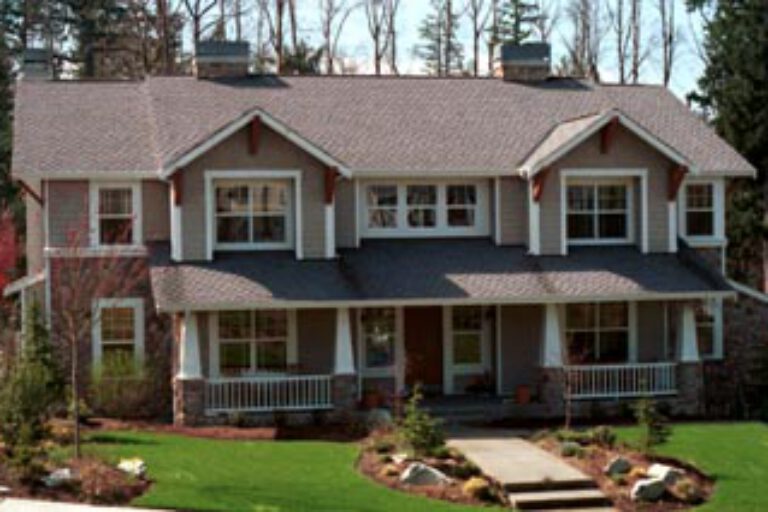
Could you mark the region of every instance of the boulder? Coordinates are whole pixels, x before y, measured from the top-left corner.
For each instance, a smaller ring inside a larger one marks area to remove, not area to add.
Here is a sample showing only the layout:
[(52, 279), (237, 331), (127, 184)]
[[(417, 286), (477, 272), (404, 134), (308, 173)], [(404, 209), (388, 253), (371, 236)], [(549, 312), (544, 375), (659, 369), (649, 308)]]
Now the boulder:
[(630, 494), (632, 501), (652, 502), (660, 500), (666, 491), (666, 485), (663, 479), (657, 478), (648, 478), (637, 481), (634, 485)]
[(118, 469), (124, 472), (137, 478), (141, 478), (145, 475), (147, 468), (146, 463), (142, 459), (136, 458), (129, 459), (121, 459), (117, 466)]
[(423, 463), (416, 462), (409, 465), (400, 476), (400, 482), (404, 484), (419, 486), (434, 485), (447, 485), (451, 480), (442, 472)]
[(603, 470), (604, 474), (611, 476), (615, 476), (628, 474), (632, 470), (632, 465), (625, 457), (617, 456), (612, 459), (608, 463)]
[(408, 460), (409, 458), (408, 454), (404, 453), (399, 453), (391, 455), (391, 459), (393, 463), (398, 464), (402, 464)]
[(367, 414), (366, 419), (366, 423), (369, 430), (386, 429), (391, 429), (394, 425), (394, 421), (391, 412), (386, 409), (372, 409)]
[(668, 487), (674, 485), (676, 481), (685, 475), (680, 469), (664, 464), (655, 463), (650, 466), (647, 472), (648, 478), (658, 478), (663, 480)]
[(70, 468), (61, 468), (55, 470), (45, 477), (42, 480), (45, 486), (51, 488), (57, 487), (70, 482), (74, 479), (72, 472)]

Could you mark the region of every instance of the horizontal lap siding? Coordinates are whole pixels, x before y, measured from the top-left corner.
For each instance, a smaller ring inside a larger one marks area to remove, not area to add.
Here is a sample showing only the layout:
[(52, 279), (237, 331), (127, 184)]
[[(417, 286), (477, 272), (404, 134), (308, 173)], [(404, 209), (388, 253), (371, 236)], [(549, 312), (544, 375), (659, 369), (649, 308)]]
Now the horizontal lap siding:
[(302, 210), (304, 257), (309, 258), (325, 258), (324, 166), (316, 160), (275, 132), (262, 125), (258, 154), (252, 155), (249, 150), (250, 128), (243, 128), (182, 170), (183, 176), (183, 204), (182, 211), (183, 259), (188, 260), (202, 260), (206, 258), (205, 207), (205, 172), (216, 170), (251, 170), (255, 171), (302, 170)]
[[(668, 248), (668, 212), (667, 201), (668, 173), (673, 163), (655, 149), (621, 126), (607, 155), (600, 152), (600, 135), (596, 134), (562, 158), (554, 165), (553, 170), (545, 180), (544, 191), (541, 201), (541, 244), (542, 254), (560, 254), (561, 236), (560, 173), (562, 169), (576, 169), (580, 168), (597, 169), (648, 169), (648, 222), (649, 248), (650, 252), (666, 252)], [(639, 201), (635, 206), (635, 215), (639, 216), (641, 211)], [(636, 237), (637, 244), (640, 245), (641, 234), (638, 230)]]
[(167, 241), (170, 239), (170, 219), (169, 186), (164, 182), (157, 180), (145, 180), (142, 184), (143, 231), (144, 238), (146, 242)]
[(502, 393), (513, 393), (517, 386), (525, 385), (535, 389), (538, 381), (538, 369), (540, 365), (540, 357), (543, 315), (543, 305), (522, 305), (520, 306), (501, 306), (501, 336), (500, 341)]
[(49, 244), (53, 247), (61, 247), (74, 245), (86, 247), (89, 243), (89, 185), (87, 181), (49, 181), (47, 185)]
[[(25, 238), (26, 250), (27, 274), (32, 275), (42, 271), (44, 267), (43, 252), (45, 232), (44, 234), (43, 210), (42, 206), (33, 198), (31, 194), (25, 194), (24, 197), (26, 221), (26, 229)], [(36, 192), (42, 198), (42, 188), (40, 180), (34, 179), (29, 180), (25, 180), (26, 184)]]
[(527, 199), (526, 182), (519, 178), (510, 178), (506, 177), (499, 180), (500, 186), (500, 212), (498, 217), (500, 222), (501, 245), (519, 245), (527, 243), (526, 237), (527, 233)]
[(638, 326), (638, 362), (655, 362), (664, 361), (666, 358), (664, 351), (665, 323), (664, 315), (665, 309), (663, 302), (637, 302)]
[(356, 246), (356, 239), (355, 232), (356, 228), (355, 181), (343, 179), (337, 183), (335, 203), (336, 236), (336, 240), (338, 248), (352, 248)]

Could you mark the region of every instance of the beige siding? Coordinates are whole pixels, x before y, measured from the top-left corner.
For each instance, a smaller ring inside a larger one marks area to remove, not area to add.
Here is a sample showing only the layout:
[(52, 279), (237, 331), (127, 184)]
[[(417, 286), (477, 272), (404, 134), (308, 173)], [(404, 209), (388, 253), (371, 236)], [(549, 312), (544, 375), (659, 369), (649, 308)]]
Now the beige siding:
[(638, 362), (657, 362), (665, 360), (666, 356), (664, 352), (665, 344), (665, 304), (662, 302), (639, 302), (637, 306), (638, 320)]
[(526, 385), (535, 390), (538, 378), (538, 369), (540, 365), (540, 353), (543, 319), (543, 305), (522, 305), (520, 306), (502, 306), (501, 311), (501, 379), (502, 387), (501, 392), (506, 394), (513, 393), (518, 385)]
[[(26, 214), (26, 237), (25, 241), (26, 245), (25, 253), (27, 265), (27, 275), (32, 275), (41, 272), (44, 267), (43, 252), (45, 236), (44, 232), (43, 209), (41, 205), (29, 194), (25, 194), (24, 198)], [(36, 192), (41, 197), (43, 196), (41, 184), (40, 180), (25, 180), (26, 184)]]
[(297, 331), (299, 372), (307, 374), (329, 374), (333, 372), (335, 352), (335, 327), (336, 313), (334, 309), (319, 309), (315, 310), (298, 310), (297, 315)]
[(519, 178), (504, 178), (500, 179), (500, 213), (499, 217), (501, 229), (501, 245), (519, 245), (527, 243), (526, 237), (527, 231), (527, 215), (526, 213), (527, 205), (526, 182)]
[[(617, 132), (611, 149), (607, 155), (600, 152), (600, 134), (595, 135), (560, 160), (546, 179), (541, 204), (541, 254), (560, 254), (561, 239), (560, 170), (568, 168), (595, 168), (614, 169), (619, 168), (648, 169), (648, 193), (649, 251), (654, 252), (666, 252), (668, 248), (667, 194), (668, 172), (673, 164), (656, 150), (625, 129), (621, 127)], [(636, 239), (639, 246), (642, 233), (636, 232)], [(640, 215), (640, 205), (638, 200), (635, 214)]]
[(183, 259), (188, 260), (201, 260), (206, 258), (206, 234), (203, 228), (206, 224), (205, 214), (204, 175), (206, 171), (215, 170), (302, 170), (302, 210), (304, 257), (309, 258), (323, 258), (325, 254), (324, 168), (322, 164), (273, 131), (263, 127), (258, 154), (252, 156), (249, 151), (249, 128), (242, 129), (182, 170), (183, 176), (183, 208), (182, 219)]
[(336, 241), (338, 248), (350, 248), (355, 247), (356, 243), (355, 231), (356, 225), (355, 190), (355, 181), (343, 179), (337, 183), (335, 202)]
[(52, 181), (47, 184), (48, 217), (49, 233), (49, 242), (52, 247), (61, 247), (70, 245), (87, 246), (89, 242), (88, 232), (89, 228), (89, 185), (87, 181)]
[(170, 219), (169, 188), (167, 184), (161, 181), (151, 180), (147, 180), (142, 182), (143, 233), (144, 241), (148, 242), (157, 241), (168, 241), (170, 238)]

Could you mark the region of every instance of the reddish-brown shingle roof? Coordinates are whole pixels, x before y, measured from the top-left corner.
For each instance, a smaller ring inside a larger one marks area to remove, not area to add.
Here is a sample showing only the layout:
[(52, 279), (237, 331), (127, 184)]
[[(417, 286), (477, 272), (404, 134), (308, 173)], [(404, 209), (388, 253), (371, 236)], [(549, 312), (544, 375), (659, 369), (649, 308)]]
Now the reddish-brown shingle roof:
[(753, 168), (665, 88), (649, 86), (601, 86), (570, 80), (553, 80), (537, 86), (504, 82), (497, 79), (471, 79), (340, 77), (266, 77), (229, 81), (205, 81), (187, 77), (154, 77), (142, 82), (21, 82), (17, 94), (13, 165), (15, 173), (84, 171), (93, 172), (160, 170), (232, 121), (259, 107), (349, 168), (358, 171), (378, 171), (396, 173), (513, 171), (554, 126), (564, 121), (617, 108), (695, 164), (704, 173), (753, 173)]

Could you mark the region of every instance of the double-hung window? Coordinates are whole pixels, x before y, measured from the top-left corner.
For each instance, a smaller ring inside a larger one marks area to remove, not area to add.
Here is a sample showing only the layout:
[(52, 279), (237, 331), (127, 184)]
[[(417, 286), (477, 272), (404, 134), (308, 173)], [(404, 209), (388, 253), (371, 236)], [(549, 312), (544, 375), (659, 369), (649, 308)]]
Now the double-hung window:
[(91, 186), (90, 198), (91, 202), (91, 220), (92, 246), (124, 246), (137, 245), (141, 243), (141, 207), (140, 188), (139, 184), (129, 183), (105, 183), (93, 182)]
[(696, 329), (698, 348), (700, 357), (707, 359), (716, 358), (722, 356), (722, 314), (721, 303), (716, 300), (698, 302), (695, 309)]
[(714, 199), (714, 185), (711, 183), (695, 183), (686, 185), (686, 231), (688, 236), (701, 237), (711, 237), (715, 235), (714, 218), (715, 214)]
[(292, 246), (292, 193), (290, 180), (248, 180), (244, 181), (226, 180), (215, 181), (215, 237), (216, 247), (222, 249), (253, 248), (288, 248)]
[(218, 313), (218, 344), (219, 374), (225, 376), (238, 376), (264, 372), (285, 372), (288, 365), (289, 320), (287, 312), (282, 310), (272, 311), (227, 311)]
[(465, 369), (469, 371), (482, 371), (485, 359), (484, 354), (484, 333), (483, 308), (479, 306), (452, 307), (451, 329), (452, 340), (452, 358), (455, 369)]
[(488, 223), (488, 183), (479, 181), (474, 182), (446, 181), (437, 183), (372, 183), (363, 185), (363, 199), (361, 203), (362, 235), (372, 237), (486, 236), (490, 234)]
[(363, 366), (365, 370), (387, 372), (395, 365), (395, 357), (397, 330), (397, 316), (395, 308), (366, 308), (361, 311), (360, 320), (362, 339), (362, 350)]
[(125, 299), (97, 299), (94, 303), (93, 313), (94, 317), (93, 326), (93, 353), (94, 367), (100, 370), (107, 377), (124, 377), (132, 374), (143, 359), (144, 345), (144, 301), (140, 298), (129, 298)]
[(567, 187), (567, 235), (569, 243), (583, 244), (596, 243), (626, 243), (631, 241), (632, 226), (631, 203), (631, 186), (627, 183), (607, 181), (596, 181), (594, 182), (583, 182), (569, 183)]
[(629, 304), (622, 302), (615, 303), (588, 303), (570, 304), (566, 306), (566, 339), (570, 364), (609, 363), (620, 363), (627, 362), (629, 358), (630, 330), (630, 323)]

